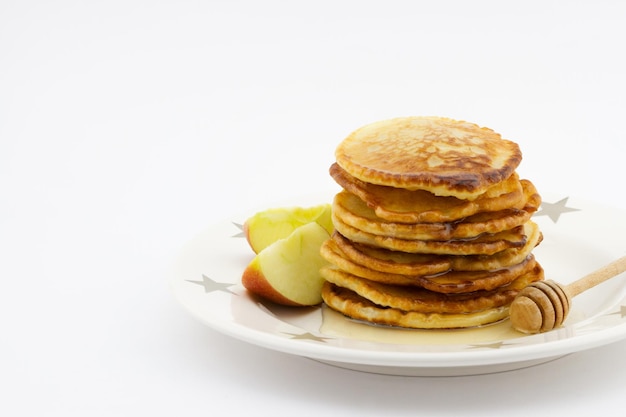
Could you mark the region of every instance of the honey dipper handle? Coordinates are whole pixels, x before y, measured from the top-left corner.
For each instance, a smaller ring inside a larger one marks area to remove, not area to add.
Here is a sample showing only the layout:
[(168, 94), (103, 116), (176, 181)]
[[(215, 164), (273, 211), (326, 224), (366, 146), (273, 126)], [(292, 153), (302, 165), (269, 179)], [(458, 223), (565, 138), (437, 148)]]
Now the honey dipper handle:
[(618, 275), (626, 270), (626, 255), (581, 278), (567, 285), (566, 289), (571, 298), (605, 281)]

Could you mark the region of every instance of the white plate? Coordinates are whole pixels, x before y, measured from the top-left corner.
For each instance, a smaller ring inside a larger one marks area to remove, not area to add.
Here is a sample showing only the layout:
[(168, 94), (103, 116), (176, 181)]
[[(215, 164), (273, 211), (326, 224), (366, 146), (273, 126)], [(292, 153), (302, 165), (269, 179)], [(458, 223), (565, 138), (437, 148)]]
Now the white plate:
[[(241, 232), (241, 225), (251, 212), (207, 228), (184, 247), (174, 268), (171, 285), (176, 297), (193, 316), (217, 331), (262, 347), (309, 358), (329, 364), (354, 370), (397, 375), (431, 376), (470, 375), (517, 369), (546, 362), (568, 354), (617, 341), (626, 336), (626, 273), (576, 297), (568, 319), (562, 328), (538, 335), (523, 335), (512, 330), (508, 321), (482, 328), (440, 331), (387, 328), (352, 321), (323, 306), (303, 309), (281, 307), (262, 302), (248, 294), (240, 284), (241, 272), (254, 256)], [(563, 196), (546, 199), (534, 219), (543, 230), (544, 240), (534, 253), (546, 272), (547, 277), (562, 283), (570, 282), (625, 254), (623, 211)], [(312, 202), (299, 199), (291, 205), (306, 205)]]

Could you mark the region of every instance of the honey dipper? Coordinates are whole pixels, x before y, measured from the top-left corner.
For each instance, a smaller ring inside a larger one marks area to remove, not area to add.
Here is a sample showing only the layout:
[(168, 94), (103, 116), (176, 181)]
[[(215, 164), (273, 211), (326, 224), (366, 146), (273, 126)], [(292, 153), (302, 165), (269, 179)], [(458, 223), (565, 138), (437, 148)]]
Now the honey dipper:
[(572, 300), (576, 295), (626, 271), (626, 255), (577, 280), (565, 286), (559, 284), (551, 280), (539, 281), (533, 283), (519, 292), (510, 307), (510, 318), (513, 328), (520, 332), (529, 334), (545, 332), (561, 325), (569, 313)]

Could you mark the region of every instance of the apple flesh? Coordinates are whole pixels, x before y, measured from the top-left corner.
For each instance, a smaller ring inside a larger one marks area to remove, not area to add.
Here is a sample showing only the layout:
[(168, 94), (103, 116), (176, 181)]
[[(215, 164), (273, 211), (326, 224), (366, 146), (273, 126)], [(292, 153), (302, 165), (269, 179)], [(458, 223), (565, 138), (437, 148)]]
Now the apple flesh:
[(243, 229), (246, 238), (253, 251), (257, 254), (277, 240), (288, 237), (293, 231), (302, 226), (309, 223), (314, 222), (322, 226), (329, 234), (333, 232), (333, 227), (331, 217), (331, 208), (330, 204), (322, 204), (317, 206), (307, 207), (292, 207), (274, 208), (259, 212), (255, 214), (244, 222)]
[(320, 247), (330, 236), (327, 230), (315, 222), (311, 222), (296, 229), (287, 237), (276, 241), (257, 254), (244, 271), (242, 277), (242, 284), (248, 290), (261, 297), (279, 304), (290, 306), (312, 306), (322, 303), (321, 291), (324, 281), (319, 272), (320, 268), (328, 263), (320, 256)]

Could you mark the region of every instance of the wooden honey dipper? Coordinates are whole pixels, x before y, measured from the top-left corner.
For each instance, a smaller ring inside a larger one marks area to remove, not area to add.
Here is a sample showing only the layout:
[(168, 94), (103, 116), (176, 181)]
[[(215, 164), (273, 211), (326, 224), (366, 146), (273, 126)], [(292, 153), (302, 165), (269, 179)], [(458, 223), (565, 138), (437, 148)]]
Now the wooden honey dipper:
[(520, 291), (510, 306), (510, 318), (513, 328), (523, 333), (531, 334), (549, 331), (561, 325), (570, 311), (571, 299), (582, 292), (595, 286), (626, 271), (626, 255), (566, 286), (561, 285), (551, 280), (537, 281)]

